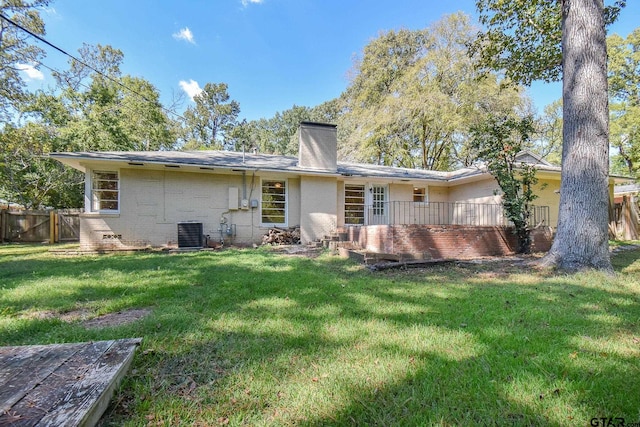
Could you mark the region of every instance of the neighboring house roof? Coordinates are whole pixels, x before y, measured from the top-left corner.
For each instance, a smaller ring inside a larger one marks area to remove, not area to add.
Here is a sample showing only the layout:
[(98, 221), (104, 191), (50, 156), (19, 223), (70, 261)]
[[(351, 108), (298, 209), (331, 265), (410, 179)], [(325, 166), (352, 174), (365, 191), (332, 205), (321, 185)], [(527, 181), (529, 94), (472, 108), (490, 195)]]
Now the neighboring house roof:
[(637, 184), (633, 183), (635, 184), (620, 185), (616, 185), (614, 188), (614, 194), (617, 195), (634, 194), (638, 194), (640, 191), (640, 184)]
[(516, 160), (520, 162), (528, 163), (533, 164), (553, 167), (555, 166), (548, 162), (538, 155), (527, 150), (519, 152), (516, 156)]
[[(537, 170), (553, 172), (561, 172), (561, 167), (552, 164), (543, 159), (539, 156), (529, 151), (524, 150), (520, 152), (516, 155), (515, 160), (517, 164), (524, 163), (530, 164), (534, 165)], [(482, 165), (484, 166), (484, 162)]]
[(0, 209), (24, 209), (24, 206), (21, 205), (16, 203), (10, 202), (4, 199), (0, 199)]

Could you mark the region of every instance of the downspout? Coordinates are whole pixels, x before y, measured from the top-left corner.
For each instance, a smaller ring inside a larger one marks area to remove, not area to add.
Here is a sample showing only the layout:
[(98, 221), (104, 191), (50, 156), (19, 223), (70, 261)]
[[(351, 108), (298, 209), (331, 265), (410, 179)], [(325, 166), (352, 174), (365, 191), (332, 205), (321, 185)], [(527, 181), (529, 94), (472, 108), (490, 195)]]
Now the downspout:
[[(255, 219), (255, 209), (253, 209), (250, 204), (249, 208), (251, 212), (251, 240), (253, 241), (255, 237), (254, 233), (255, 225), (254, 221)], [(249, 201), (249, 203), (251, 203), (251, 198), (253, 193), (255, 181), (256, 173), (259, 169), (255, 169), (252, 174), (252, 178), (250, 186)]]

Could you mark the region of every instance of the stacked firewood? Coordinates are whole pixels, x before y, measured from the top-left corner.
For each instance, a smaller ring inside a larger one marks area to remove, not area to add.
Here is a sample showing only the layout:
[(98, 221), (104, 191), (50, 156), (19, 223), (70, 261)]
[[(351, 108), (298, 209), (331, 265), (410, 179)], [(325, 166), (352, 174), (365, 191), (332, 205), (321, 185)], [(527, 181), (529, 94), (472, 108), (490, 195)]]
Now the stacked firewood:
[(267, 234), (263, 235), (262, 244), (265, 245), (287, 245), (300, 244), (300, 227), (295, 227), (287, 229), (277, 228), (275, 227), (268, 230)]

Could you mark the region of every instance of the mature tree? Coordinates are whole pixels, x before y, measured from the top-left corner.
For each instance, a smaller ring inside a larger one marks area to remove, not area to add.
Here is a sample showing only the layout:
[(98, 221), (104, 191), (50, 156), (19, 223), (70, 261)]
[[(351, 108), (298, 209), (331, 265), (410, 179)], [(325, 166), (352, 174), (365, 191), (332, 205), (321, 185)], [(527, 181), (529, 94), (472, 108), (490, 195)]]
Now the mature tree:
[(357, 60), (353, 71), (354, 75), (345, 95), (348, 112), (356, 118), (352, 121), (357, 123), (351, 140), (347, 142), (353, 155), (358, 156), (347, 160), (363, 160), (383, 164), (398, 163), (394, 155), (403, 152), (402, 137), (393, 137), (398, 134), (392, 110), (393, 106), (387, 105), (385, 101), (395, 99), (397, 82), (418, 60), (427, 42), (423, 31), (403, 30), (382, 33), (365, 47), (362, 57)]
[(174, 129), (175, 125), (159, 101), (159, 93), (156, 88), (144, 79), (121, 74), (120, 67), (124, 57), (121, 51), (110, 46), (93, 46), (85, 44), (79, 51), (79, 61), (72, 59), (68, 70), (54, 74), (59, 87), (53, 92), (37, 92), (28, 109), (37, 119), (58, 129), (58, 137), (67, 143), (67, 150), (106, 150), (115, 151), (167, 149), (174, 146), (176, 137)]
[(529, 116), (524, 118), (512, 117), (500, 117), (490, 116), (486, 121), (472, 128), (472, 147), (477, 150), (478, 159), (484, 162), (489, 172), (494, 176), (502, 191), (502, 202), (507, 218), (513, 223), (519, 244), (518, 253), (529, 253), (531, 244), (529, 222), (531, 214), (532, 203), (537, 197), (533, 190), (533, 186), (538, 182), (534, 165), (521, 162), (517, 163), (517, 155), (526, 147), (534, 131), (533, 117)]
[[(42, 49), (31, 43), (30, 35), (4, 18), (0, 18), (0, 120), (5, 123), (11, 119), (13, 113), (12, 108), (15, 103), (21, 101), (25, 94), (23, 81), (21, 73), (25, 68), (32, 67), (36, 68), (44, 54)], [(49, 4), (49, 0), (14, 0), (0, 2), (0, 14), (37, 35), (45, 35), (44, 23), (39, 14), (39, 9)]]
[(508, 112), (523, 105), (523, 99), (517, 87), (502, 87), (496, 75), (479, 76), (474, 65), (474, 60), (467, 55), (467, 46), (476, 34), (468, 16), (458, 13), (444, 18), (427, 29), (415, 31), (408, 30), (390, 31), (382, 34), (366, 46), (362, 56), (355, 65), (352, 81), (344, 96), (347, 112), (354, 129), (346, 143), (352, 160), (407, 167), (444, 170), (450, 169), (458, 161), (465, 163), (468, 158), (467, 134), (469, 126), (493, 110)]
[(270, 151), (275, 154), (288, 155), (295, 155), (298, 151), (298, 142), (295, 137), (301, 121), (309, 121), (311, 116), (311, 108), (295, 105), (289, 109), (281, 112), (277, 112), (273, 118), (269, 120), (270, 136), (272, 147)]
[(127, 76), (123, 76), (121, 82), (130, 90), (124, 90), (120, 102), (123, 120), (122, 125), (128, 140), (130, 149), (138, 151), (148, 151), (173, 148), (176, 142), (176, 125), (160, 102), (160, 93), (152, 84), (143, 78)]
[(83, 190), (83, 175), (47, 157), (48, 152), (59, 150), (57, 146), (58, 141), (53, 130), (47, 126), (37, 123), (29, 122), (20, 128), (9, 124), (0, 131), (0, 179), (2, 183), (0, 187), (0, 198), (19, 204), (28, 209), (38, 209), (46, 207), (64, 208), (81, 206)]
[(270, 131), (269, 120), (263, 118), (250, 121), (243, 120), (235, 125), (227, 134), (227, 145), (234, 151), (246, 151), (250, 152), (254, 151), (266, 153), (273, 153), (271, 146), (273, 139)]
[(640, 178), (640, 27), (624, 38), (616, 34), (609, 36), (607, 42), (609, 57), (609, 84), (611, 119), (611, 144), (617, 151), (615, 158), (617, 164), (621, 164), (622, 168), (616, 171)]
[[(615, 150), (611, 157), (611, 168), (614, 173), (638, 176), (640, 164), (640, 28), (623, 38), (615, 33), (607, 38), (609, 82), (610, 131), (610, 144)], [(560, 99), (544, 107), (544, 113), (537, 122), (538, 134), (537, 139), (530, 149), (553, 164), (560, 164), (562, 151), (562, 100)]]
[(587, 268), (612, 271), (608, 248), (608, 207), (609, 203), (608, 180), (609, 163), (606, 32), (605, 23), (613, 21), (624, 2), (617, 2), (614, 8), (605, 8), (603, 0), (544, 0), (505, 2), (501, 0), (477, 0), (480, 19), (489, 29), (480, 36), (475, 46), (486, 64), (492, 68), (502, 70), (515, 81), (526, 83), (539, 79), (548, 81), (563, 78), (563, 144), (559, 218), (558, 227), (552, 248), (543, 260), (543, 265), (555, 266), (570, 271)]
[(232, 148), (225, 139), (227, 134), (237, 123), (237, 118), (240, 112), (239, 102), (230, 99), (227, 83), (207, 83), (200, 94), (194, 97), (195, 105), (188, 107), (184, 114), (184, 149), (215, 149)]
[[(18, 25), (38, 35), (45, 35), (44, 23), (38, 11), (49, 4), (48, 0), (14, 0), (0, 2), (0, 89), (0, 121), (2, 125), (0, 129), (0, 197), (30, 208), (57, 205), (60, 199), (53, 194), (63, 187), (56, 185), (64, 182), (55, 180), (60, 177), (68, 183), (74, 181), (56, 165), (42, 157), (43, 152), (42, 148), (51, 141), (50, 132), (35, 124), (28, 123), (23, 127), (19, 125), (21, 108), (28, 96), (21, 73), (25, 69), (38, 67), (39, 63), (45, 51), (30, 42), (34, 39)], [(39, 142), (44, 140), (48, 141), (44, 145)]]
[(98, 46), (84, 45), (79, 51), (79, 61), (72, 59), (68, 70), (54, 74), (58, 84), (58, 91), (51, 93), (40, 92), (31, 106), (31, 111), (42, 120), (58, 127), (59, 137), (67, 141), (70, 150), (107, 150), (114, 151), (167, 149), (175, 145), (175, 125), (159, 101), (159, 91), (147, 81), (141, 78), (121, 75), (120, 66), (124, 58), (121, 51), (110, 46)]

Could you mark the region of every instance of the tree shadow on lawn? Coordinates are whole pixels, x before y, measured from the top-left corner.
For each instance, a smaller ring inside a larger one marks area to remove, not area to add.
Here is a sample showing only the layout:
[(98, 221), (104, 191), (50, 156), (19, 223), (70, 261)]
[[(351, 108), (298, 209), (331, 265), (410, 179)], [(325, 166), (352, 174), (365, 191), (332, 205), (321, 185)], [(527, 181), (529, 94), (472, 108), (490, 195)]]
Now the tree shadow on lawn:
[[(308, 269), (308, 276), (316, 276), (316, 269), (310, 266), (314, 261), (302, 258), (284, 258), (257, 251), (238, 251), (236, 256), (243, 257), (243, 261), (237, 262), (233, 252), (221, 253), (198, 253), (177, 255), (155, 254), (138, 254), (17, 260), (0, 265), (0, 274), (3, 278), (0, 317), (20, 319), (10, 330), (3, 330), (0, 336), (0, 345), (44, 344), (72, 339), (95, 339), (96, 333), (85, 331), (77, 324), (67, 324), (52, 316), (38, 316), (38, 313), (64, 313), (84, 308), (94, 316), (131, 308), (154, 307), (153, 325), (163, 322), (176, 332), (197, 329), (198, 321), (200, 315), (210, 315), (212, 311), (233, 312), (238, 305), (253, 299), (255, 291), (259, 296), (265, 288), (269, 294), (286, 295), (292, 289), (291, 284), (305, 279), (295, 272)], [(301, 289), (312, 300), (316, 291), (312, 286)], [(176, 311), (180, 312), (178, 320), (166, 321)]]
[[(519, 278), (510, 273), (487, 281), (485, 268), (451, 269), (375, 274), (358, 270), (352, 263), (328, 259), (285, 258), (257, 252), (239, 252), (231, 256), (200, 254), (185, 256), (148, 255), (110, 258), (104, 263), (90, 259), (72, 263), (78, 272), (90, 270), (87, 284), (78, 287), (68, 300), (89, 302), (94, 298), (113, 298), (111, 307), (155, 306), (154, 313), (145, 320), (129, 326), (88, 332), (77, 325), (32, 322), (2, 338), (8, 343), (121, 338), (130, 334), (145, 337), (129, 375), (106, 422), (138, 421), (153, 415), (157, 421), (192, 423), (203, 422), (316, 425), (423, 425), (427, 424), (534, 425), (588, 424), (590, 417), (626, 417), (627, 422), (635, 422), (640, 414), (638, 372), (638, 322), (640, 315), (638, 292), (612, 283), (609, 287), (589, 282), (610, 280), (600, 275)], [(91, 282), (116, 271), (141, 277), (137, 286), (101, 284), (105, 289), (92, 289)], [(64, 280), (70, 272), (52, 262), (47, 274)], [(20, 304), (47, 307), (49, 303), (34, 296), (19, 300)], [(37, 268), (48, 268), (45, 260)]]
[(635, 248), (630, 250), (628, 249), (624, 250), (620, 250), (614, 253), (611, 258), (613, 266), (616, 272), (622, 273), (623, 272), (628, 274), (631, 273), (640, 273), (640, 265), (634, 264), (640, 257), (640, 249)]
[[(87, 331), (78, 322), (69, 324), (59, 318), (72, 311), (83, 310), (91, 317), (133, 308), (153, 308), (160, 320), (165, 312), (180, 308), (185, 312), (184, 320), (175, 324), (175, 328), (189, 329), (189, 315), (194, 314), (193, 305), (201, 311), (207, 308), (201, 305), (215, 294), (204, 288), (204, 284), (212, 282), (206, 275), (194, 268), (193, 263), (207, 264), (216, 263), (216, 259), (207, 259), (203, 262), (202, 257), (174, 256), (163, 254), (119, 255), (18, 260), (0, 265), (0, 272), (5, 278), (0, 299), (2, 306), (0, 316), (14, 320), (10, 329), (1, 330), (0, 345), (42, 344), (72, 340), (94, 339), (98, 335), (110, 340), (115, 329), (104, 335), (97, 331)], [(236, 270), (223, 267), (230, 274), (237, 274)], [(158, 319), (153, 318), (153, 325), (157, 324)], [(57, 318), (49, 313), (59, 313)]]
[[(192, 409), (194, 420), (216, 416), (238, 423), (264, 423), (308, 425), (420, 425), (428, 424), (545, 425), (587, 424), (592, 417), (621, 416), (632, 422), (638, 417), (640, 407), (635, 398), (640, 392), (640, 386), (635, 379), (638, 351), (632, 340), (637, 337), (638, 295), (613, 286), (609, 289), (579, 284), (563, 277), (517, 284), (508, 277), (487, 284), (484, 278), (440, 276), (434, 285), (430, 273), (413, 280), (392, 275), (344, 274), (338, 269), (348, 264), (318, 263), (311, 277), (300, 277), (300, 267), (265, 274), (228, 296), (228, 306), (220, 311), (218, 320), (205, 322), (216, 337), (159, 357), (157, 366), (192, 366), (189, 361), (201, 354), (218, 354), (210, 368), (199, 370), (219, 375), (206, 378), (204, 389), (194, 379), (193, 390), (199, 390), (202, 404)], [(278, 395), (280, 389), (301, 392), (309, 388), (307, 407)], [(343, 336), (334, 332), (351, 325), (353, 330)], [(583, 280), (607, 280), (601, 276), (586, 275)], [(394, 367), (381, 368), (373, 356)], [(424, 286), (425, 281), (432, 283), (415, 295), (415, 286)], [(288, 281), (301, 285), (294, 288), (277, 284)], [(277, 317), (277, 328), (263, 327)], [(227, 394), (216, 394), (216, 386), (221, 386)], [(283, 267), (275, 260), (273, 267)]]
[[(461, 295), (425, 300), (399, 296), (397, 289), (376, 292), (376, 296), (387, 303), (425, 304), (425, 314), (401, 314), (388, 316), (387, 320), (404, 325), (420, 325), (436, 327), (436, 331), (463, 331), (478, 350), (464, 357), (451, 356), (465, 350), (453, 344), (452, 353), (428, 346), (411, 350), (409, 345), (393, 346), (388, 350), (403, 354), (416, 365), (414, 370), (382, 388), (355, 388), (350, 404), (335, 414), (321, 416), (307, 425), (418, 425), (431, 424), (454, 425), (551, 425), (588, 424), (592, 417), (626, 417), (626, 422), (637, 422), (640, 417), (638, 373), (640, 298), (621, 289), (610, 290), (581, 286), (558, 278), (552, 285), (511, 283), (507, 280), (486, 286), (478, 282)], [(447, 317), (431, 315), (445, 312), (452, 314)], [(592, 279), (605, 279), (601, 276), (586, 276)]]

